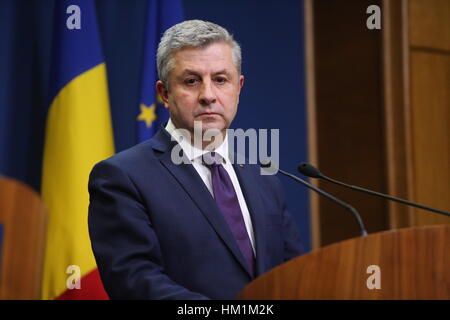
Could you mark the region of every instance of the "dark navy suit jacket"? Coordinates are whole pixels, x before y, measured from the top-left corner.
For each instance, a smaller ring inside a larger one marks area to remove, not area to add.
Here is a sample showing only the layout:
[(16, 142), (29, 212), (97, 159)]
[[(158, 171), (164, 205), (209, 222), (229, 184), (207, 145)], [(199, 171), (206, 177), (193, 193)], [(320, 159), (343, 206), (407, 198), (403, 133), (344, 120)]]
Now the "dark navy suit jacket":
[[(89, 209), (89, 229), (92, 246), (103, 284), (111, 299), (233, 299), (252, 278), (247, 268), (242, 254), (212, 196), (193, 166), (189, 164), (176, 165), (171, 160), (171, 149), (175, 144), (166, 130), (162, 128), (154, 138), (131, 148), (97, 164), (91, 172), (89, 183), (90, 202)], [(262, 176), (257, 165), (233, 165), (245, 198), (251, 216), (255, 237), (256, 259), (256, 276), (300, 254), (301, 250), (298, 231), (287, 211), (281, 184), (276, 176)]]

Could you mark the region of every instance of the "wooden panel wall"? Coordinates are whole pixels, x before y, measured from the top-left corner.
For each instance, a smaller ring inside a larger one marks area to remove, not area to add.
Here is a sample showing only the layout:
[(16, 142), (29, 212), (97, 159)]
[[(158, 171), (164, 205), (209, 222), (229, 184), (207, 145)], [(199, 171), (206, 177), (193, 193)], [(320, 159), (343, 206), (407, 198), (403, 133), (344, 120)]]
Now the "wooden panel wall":
[[(406, 0), (393, 1), (385, 0), (382, 3), (382, 12), (383, 22), (382, 26), (383, 44), (383, 75), (385, 127), (385, 138), (387, 185), (387, 193), (400, 198), (412, 200), (412, 171), (410, 121), (409, 73), (408, 15)], [(396, 228), (409, 227), (413, 208), (390, 201), (388, 207), (390, 228)]]
[[(388, 176), (388, 189), (391, 194), (444, 210), (450, 211), (450, 66), (450, 0), (410, 0), (394, 1), (384, 0), (385, 28), (383, 32), (384, 56), (384, 74), (387, 158)], [(426, 211), (406, 208), (399, 205), (390, 205), (390, 224), (392, 228), (445, 223), (449, 223), (450, 219)]]
[[(306, 0), (308, 93), (310, 160), (326, 174), (337, 179), (445, 210), (450, 210), (450, 0), (386, 0), (374, 1)], [(450, 222), (449, 218), (398, 204), (369, 197), (319, 182), (319, 186), (355, 206), (361, 213), (369, 231), (376, 232), (381, 230)], [(358, 235), (358, 230), (351, 216), (331, 202), (316, 196), (311, 197), (313, 248)], [(365, 26), (366, 8), (374, 3), (382, 7), (382, 31), (368, 30)]]
[[(417, 202), (450, 211), (450, 54), (443, 54), (413, 49), (411, 53), (411, 123), (413, 146), (413, 172), (414, 178), (413, 197)], [(413, 225), (420, 225), (444, 223), (450, 223), (450, 218), (443, 217), (420, 210), (415, 210)]]
[[(409, 0), (408, 5), (409, 18), (410, 104), (410, 130), (412, 145), (411, 149), (413, 184), (411, 196), (418, 202), (445, 210), (450, 212), (450, 0)], [(450, 218), (444, 217), (418, 210), (414, 210), (411, 225), (421, 225), (445, 223), (450, 223)]]
[(409, 43), (412, 48), (416, 47), (424, 49), (425, 51), (434, 50), (443, 50), (447, 55), (450, 51), (450, 0), (410, 0), (405, 3), (410, 7), (408, 8), (409, 14)]
[[(370, 30), (366, 28), (367, 6), (380, 3), (372, 0), (317, 0), (306, 3), (311, 6), (314, 55), (314, 100), (309, 99), (309, 112), (314, 114), (315, 124), (309, 126), (315, 141), (310, 141), (310, 150), (311, 160), (326, 174), (337, 179), (383, 192), (386, 191), (384, 151), (384, 121), (382, 105), (382, 69), (381, 32), (377, 30)], [(359, 229), (351, 213), (326, 199), (314, 197), (312, 205), (312, 222), (318, 224), (312, 229), (315, 233), (313, 246), (317, 247), (359, 235)], [(385, 201), (338, 187), (321, 181), (318, 186), (356, 207), (360, 211), (369, 233), (384, 230), (388, 227)]]

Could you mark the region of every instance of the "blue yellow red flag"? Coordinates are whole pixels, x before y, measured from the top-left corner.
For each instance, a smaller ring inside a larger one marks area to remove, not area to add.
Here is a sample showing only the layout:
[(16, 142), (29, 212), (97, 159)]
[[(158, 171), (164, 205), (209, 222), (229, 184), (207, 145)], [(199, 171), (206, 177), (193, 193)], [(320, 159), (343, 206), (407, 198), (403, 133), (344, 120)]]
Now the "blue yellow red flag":
[(42, 299), (108, 299), (103, 288), (92, 251), (88, 233), (87, 217), (89, 200), (87, 187), (89, 174), (93, 166), (98, 162), (114, 154), (113, 133), (109, 105), (106, 71), (99, 38), (94, 1), (90, 0), (60, 0), (55, 2), (53, 43), (49, 103), (50, 107), (47, 115), (42, 178), (42, 197), (48, 209), (48, 221), (42, 292)]

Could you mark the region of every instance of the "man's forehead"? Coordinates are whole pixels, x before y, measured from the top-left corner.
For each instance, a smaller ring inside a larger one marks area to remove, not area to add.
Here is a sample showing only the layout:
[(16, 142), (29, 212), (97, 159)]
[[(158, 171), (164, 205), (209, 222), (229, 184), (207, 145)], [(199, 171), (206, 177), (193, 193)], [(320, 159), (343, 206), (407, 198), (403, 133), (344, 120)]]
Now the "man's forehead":
[(182, 48), (176, 51), (173, 56), (175, 63), (179, 64), (205, 60), (221, 61), (228, 62), (232, 60), (232, 51), (230, 46), (226, 43), (214, 43), (204, 47), (188, 47)]
[(177, 74), (181, 75), (188, 74), (216, 74), (223, 73), (230, 74), (238, 71), (237, 70), (232, 58), (231, 47), (226, 43), (215, 47), (209, 46), (206, 48), (184, 48), (174, 54), (174, 65)]
[(187, 46), (180, 48), (175, 51), (175, 53), (182, 52), (203, 52), (210, 51), (215, 49), (217, 50), (218, 49), (227, 51), (231, 51), (232, 47), (228, 42), (222, 41), (215, 41), (209, 43), (205, 45), (197, 46)]

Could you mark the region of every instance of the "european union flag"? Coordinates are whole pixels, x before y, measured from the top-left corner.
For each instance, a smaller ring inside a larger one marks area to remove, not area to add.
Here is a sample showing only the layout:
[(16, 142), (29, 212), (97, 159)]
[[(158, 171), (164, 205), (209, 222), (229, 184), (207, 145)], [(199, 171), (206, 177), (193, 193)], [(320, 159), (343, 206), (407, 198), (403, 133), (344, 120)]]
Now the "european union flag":
[(164, 31), (183, 20), (183, 13), (181, 0), (150, 0), (148, 3), (143, 60), (142, 66), (143, 66), (141, 85), (141, 96), (137, 120), (138, 120), (137, 135), (138, 143), (150, 138), (156, 133), (162, 123), (168, 120), (169, 116), (161, 101), (157, 96), (155, 85), (157, 80), (156, 55), (158, 43)]

